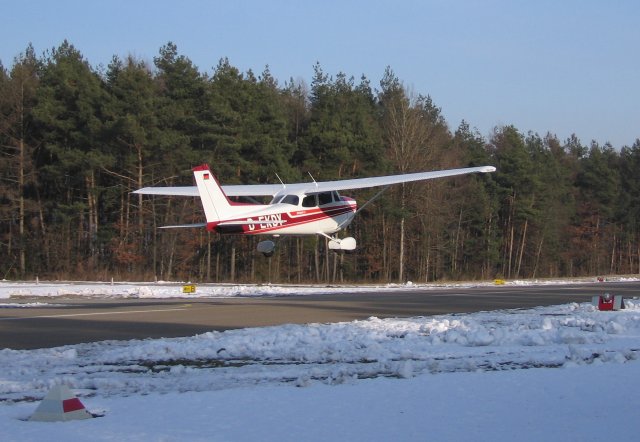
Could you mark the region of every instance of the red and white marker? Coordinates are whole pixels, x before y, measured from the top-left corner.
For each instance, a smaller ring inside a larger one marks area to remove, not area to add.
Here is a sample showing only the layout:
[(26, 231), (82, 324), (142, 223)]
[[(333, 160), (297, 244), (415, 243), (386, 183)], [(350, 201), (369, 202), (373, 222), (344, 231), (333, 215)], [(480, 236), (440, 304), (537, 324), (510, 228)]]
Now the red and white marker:
[(57, 385), (50, 390), (29, 420), (47, 422), (76, 420), (92, 418), (94, 416), (87, 411), (84, 405), (66, 385)]
[(614, 296), (608, 293), (603, 294), (605, 295), (596, 296), (598, 295), (592, 297), (592, 304), (596, 307), (601, 311), (615, 311), (620, 310), (625, 308), (623, 297), (620, 295), (616, 295)]

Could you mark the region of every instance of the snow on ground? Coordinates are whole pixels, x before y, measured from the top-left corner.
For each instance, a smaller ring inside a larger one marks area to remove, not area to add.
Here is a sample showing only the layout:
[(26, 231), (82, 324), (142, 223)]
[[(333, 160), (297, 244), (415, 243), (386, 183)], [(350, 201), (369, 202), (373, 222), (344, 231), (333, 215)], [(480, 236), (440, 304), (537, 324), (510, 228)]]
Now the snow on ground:
[[(471, 282), (418, 284), (410, 282), (404, 284), (364, 285), (292, 285), (252, 284), (196, 284), (196, 293), (183, 293), (183, 286), (191, 283), (161, 282), (154, 283), (90, 282), (13, 282), (4, 280), (0, 282), (0, 299), (21, 298), (90, 297), (105, 298), (211, 298), (282, 296), (293, 295), (297, 296), (327, 294), (348, 292), (395, 291), (399, 289), (408, 290), (417, 290), (451, 288), (467, 288), (494, 285), (494, 282)], [(504, 281), (505, 285), (558, 285), (576, 283), (576, 279), (543, 279), (541, 280), (516, 280)], [(608, 281), (638, 281), (638, 278), (629, 278), (617, 277)], [(597, 282), (592, 277), (589, 282)]]
[[(587, 303), (525, 309), (396, 319), (377, 319), (331, 324), (287, 325), (206, 333), (192, 337), (154, 340), (109, 341), (35, 350), (0, 350), (0, 432), (2, 440), (271, 440), (579, 440), (639, 440), (640, 300), (625, 300), (627, 309), (616, 312), (599, 312)], [(60, 382), (71, 386), (90, 411), (104, 416), (87, 421), (47, 423), (25, 422), (49, 388)], [(112, 285), (94, 286), (91, 294), (86, 287), (69, 284), (55, 294), (73, 293), (97, 296)], [(15, 296), (15, 290), (48, 296), (41, 286), (27, 285), (0, 290), (1, 296)]]
[(297, 296), (342, 293), (347, 289), (351, 292), (365, 292), (391, 290), (397, 290), (399, 286), (406, 290), (447, 287), (473, 287), (490, 283), (454, 283), (445, 285), (439, 284), (426, 284), (419, 285), (410, 283), (402, 285), (393, 284), (360, 286), (350, 285), (283, 285), (261, 284), (197, 284), (195, 293), (183, 293), (183, 286), (191, 283), (160, 282), (156, 283), (120, 283), (62, 282), (41, 282), (35, 283), (0, 281), (0, 299), (21, 298), (87, 297), (106, 298), (216, 298), (282, 296), (293, 295)]

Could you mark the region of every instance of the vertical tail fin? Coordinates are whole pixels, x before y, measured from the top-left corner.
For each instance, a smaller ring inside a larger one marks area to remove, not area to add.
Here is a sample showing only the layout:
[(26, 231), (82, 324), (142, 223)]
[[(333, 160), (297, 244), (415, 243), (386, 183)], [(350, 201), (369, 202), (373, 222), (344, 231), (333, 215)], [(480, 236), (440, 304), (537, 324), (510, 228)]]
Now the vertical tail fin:
[(208, 227), (212, 223), (216, 224), (222, 220), (230, 218), (231, 212), (231, 205), (227, 197), (207, 164), (203, 164), (193, 168), (194, 175), (206, 218)]

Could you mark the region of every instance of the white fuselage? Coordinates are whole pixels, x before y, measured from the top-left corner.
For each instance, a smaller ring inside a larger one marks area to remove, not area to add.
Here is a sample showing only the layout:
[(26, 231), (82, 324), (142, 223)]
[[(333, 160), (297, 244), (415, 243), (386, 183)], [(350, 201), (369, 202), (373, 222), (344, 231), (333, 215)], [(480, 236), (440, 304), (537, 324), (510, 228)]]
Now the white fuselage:
[(285, 203), (278, 203), (266, 205), (235, 205), (233, 217), (217, 222), (207, 224), (208, 230), (214, 230), (223, 234), (228, 233), (254, 235), (303, 235), (323, 233), (332, 234), (346, 227), (352, 220), (357, 208), (355, 200), (341, 196), (340, 200), (319, 206), (307, 207)]

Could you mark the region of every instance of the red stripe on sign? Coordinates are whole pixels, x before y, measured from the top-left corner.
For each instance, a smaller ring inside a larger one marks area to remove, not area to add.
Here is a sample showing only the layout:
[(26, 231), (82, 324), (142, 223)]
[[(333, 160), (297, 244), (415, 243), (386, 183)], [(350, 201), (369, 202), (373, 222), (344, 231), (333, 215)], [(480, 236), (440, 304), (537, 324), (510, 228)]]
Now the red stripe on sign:
[(63, 412), (65, 413), (85, 409), (84, 405), (81, 402), (78, 398), (75, 398), (71, 399), (63, 400)]

